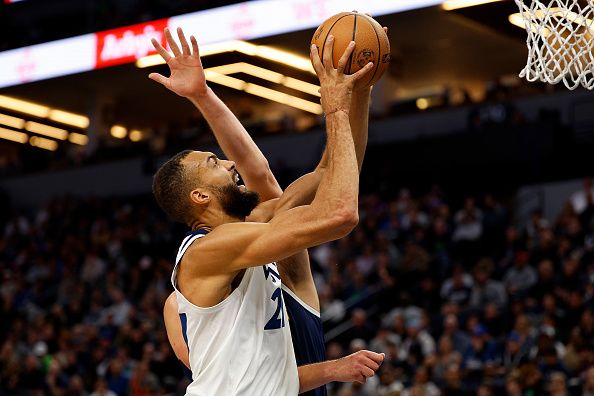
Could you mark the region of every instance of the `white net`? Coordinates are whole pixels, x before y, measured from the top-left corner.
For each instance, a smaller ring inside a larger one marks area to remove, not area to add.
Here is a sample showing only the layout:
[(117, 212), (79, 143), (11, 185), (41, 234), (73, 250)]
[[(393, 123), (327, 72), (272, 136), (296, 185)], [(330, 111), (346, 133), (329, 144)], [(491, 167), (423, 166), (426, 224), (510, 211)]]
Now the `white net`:
[(594, 38), (593, 34), (594, 6), (593, 0), (554, 0), (545, 2), (537, 0), (514, 0), (520, 9), (520, 15), (524, 22), (527, 33), (528, 58), (526, 67), (520, 72), (520, 77), (524, 77), (531, 82), (540, 81), (552, 84), (556, 84), (563, 81), (567, 88), (572, 90), (580, 86), (590, 89), (594, 89), (594, 59), (593, 52)]

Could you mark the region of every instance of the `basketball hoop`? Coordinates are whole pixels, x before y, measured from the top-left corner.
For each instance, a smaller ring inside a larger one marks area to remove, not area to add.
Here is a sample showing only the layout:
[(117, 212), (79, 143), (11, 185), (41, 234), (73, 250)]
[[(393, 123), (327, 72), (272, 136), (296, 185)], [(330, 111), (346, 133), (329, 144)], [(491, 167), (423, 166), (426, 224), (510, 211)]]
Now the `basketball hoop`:
[(528, 57), (526, 67), (520, 72), (520, 77), (525, 78), (530, 82), (539, 81), (551, 84), (556, 84), (562, 81), (568, 89), (572, 90), (582, 86), (590, 90), (594, 88), (594, 4), (592, 0), (553, 0), (545, 2), (537, 0), (514, 0), (520, 9), (520, 13), (510, 16), (510, 21), (514, 23), (513, 18), (521, 18), (528, 35), (527, 39)]

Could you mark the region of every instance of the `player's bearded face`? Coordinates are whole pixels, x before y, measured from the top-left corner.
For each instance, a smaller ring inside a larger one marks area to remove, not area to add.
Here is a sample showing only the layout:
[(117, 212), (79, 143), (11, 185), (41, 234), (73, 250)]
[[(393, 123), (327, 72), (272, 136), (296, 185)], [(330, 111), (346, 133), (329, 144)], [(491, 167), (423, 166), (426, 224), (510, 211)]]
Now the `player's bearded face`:
[(243, 218), (249, 215), (260, 202), (260, 198), (257, 192), (248, 190), (242, 190), (238, 185), (231, 183), (224, 186), (213, 186), (213, 189), (220, 202), (222, 207), (227, 215), (238, 218)]

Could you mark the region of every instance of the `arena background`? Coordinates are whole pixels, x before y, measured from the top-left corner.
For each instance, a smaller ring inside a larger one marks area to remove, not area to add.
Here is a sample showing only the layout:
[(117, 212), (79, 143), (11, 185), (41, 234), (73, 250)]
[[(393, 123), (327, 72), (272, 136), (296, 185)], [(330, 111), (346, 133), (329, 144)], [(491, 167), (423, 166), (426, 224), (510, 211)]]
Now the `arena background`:
[(526, 61), (526, 31), (510, 22), (518, 9), (513, 1), (494, 1), (457, 8), (452, 2), (391, 0), (343, 1), (336, 0), (176, 1), (5, 0), (0, 5), (0, 299), (0, 395), (144, 395), (183, 394), (186, 383), (165, 336), (161, 315), (176, 247), (185, 230), (164, 218), (150, 193), (152, 172), (170, 155), (184, 148), (215, 149), (213, 136), (195, 108), (148, 79), (147, 73), (168, 71), (151, 56), (150, 37), (158, 37), (165, 26), (180, 26), (196, 36), (206, 55), (204, 67), (245, 82), (236, 86), (214, 76), (209, 84), (241, 120), (262, 149), (282, 186), (314, 167), (324, 147), (323, 119), (307, 54), (313, 29), (330, 14), (353, 9), (370, 13), (388, 29), (392, 48), (390, 70), (373, 89), (369, 143), (361, 177), (360, 224), (348, 238), (312, 249), (310, 255), (320, 296), (329, 359), (366, 347), (388, 356), (378, 374), (364, 385), (330, 384), (331, 395), (565, 395), (594, 395), (594, 211), (593, 198), (594, 100), (590, 92), (522, 81), (517, 75)]

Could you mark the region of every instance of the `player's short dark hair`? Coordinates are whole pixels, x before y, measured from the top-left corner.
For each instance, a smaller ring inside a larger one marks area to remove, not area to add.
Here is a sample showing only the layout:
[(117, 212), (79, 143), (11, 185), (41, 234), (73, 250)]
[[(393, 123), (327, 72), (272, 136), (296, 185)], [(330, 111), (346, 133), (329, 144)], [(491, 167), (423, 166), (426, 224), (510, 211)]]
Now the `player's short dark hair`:
[(191, 152), (191, 150), (184, 150), (171, 158), (160, 167), (155, 174), (153, 179), (152, 190), (157, 202), (166, 214), (174, 220), (180, 222), (185, 223), (189, 223), (190, 211), (191, 207), (188, 196), (192, 186), (187, 177), (187, 172), (182, 162)]

